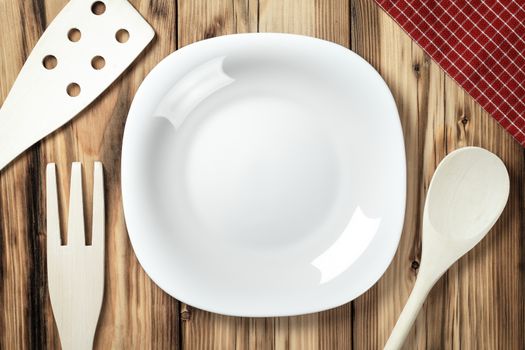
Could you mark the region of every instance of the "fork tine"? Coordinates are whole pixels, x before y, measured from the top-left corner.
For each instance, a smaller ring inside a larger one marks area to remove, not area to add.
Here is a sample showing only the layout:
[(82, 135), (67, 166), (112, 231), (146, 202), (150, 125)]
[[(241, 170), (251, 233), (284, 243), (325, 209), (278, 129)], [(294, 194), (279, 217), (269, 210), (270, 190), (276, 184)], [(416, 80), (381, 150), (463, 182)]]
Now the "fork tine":
[(105, 237), (105, 218), (104, 195), (103, 170), (101, 162), (94, 162), (94, 176), (93, 199), (93, 208), (92, 231), (92, 246), (100, 246), (104, 247)]
[(46, 170), (46, 196), (47, 218), (47, 245), (51, 247), (61, 246), (59, 216), (58, 197), (57, 190), (56, 167), (54, 163), (48, 163)]
[(82, 186), (81, 163), (76, 162), (72, 164), (70, 191), (69, 209), (68, 226), (68, 233), (67, 246), (85, 246), (85, 231), (84, 220), (83, 203)]

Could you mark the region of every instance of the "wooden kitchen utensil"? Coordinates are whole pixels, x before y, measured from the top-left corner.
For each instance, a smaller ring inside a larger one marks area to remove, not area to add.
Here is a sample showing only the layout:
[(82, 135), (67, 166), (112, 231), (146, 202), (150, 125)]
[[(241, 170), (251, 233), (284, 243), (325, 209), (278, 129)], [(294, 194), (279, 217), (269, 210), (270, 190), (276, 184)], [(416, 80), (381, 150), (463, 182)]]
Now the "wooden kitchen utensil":
[(53, 311), (63, 350), (73, 349), (77, 350), (92, 349), (95, 332), (102, 303), (104, 288), (104, 261), (105, 233), (103, 171), (101, 163), (95, 161), (94, 168), (92, 238), (92, 245), (85, 245), (85, 238), (81, 172), (81, 163), (73, 163), (71, 178), (67, 245), (62, 245), (60, 232), (56, 172), (55, 164), (48, 164), (47, 169), (47, 262), (49, 292)]
[(428, 190), (425, 204), (423, 220), (423, 240), (421, 263), (416, 282), (406, 305), (385, 347), (387, 350), (400, 349), (423, 303), (432, 287), (450, 266), (471, 249), (487, 234), (502, 213), (509, 195), (509, 177), (505, 165), (497, 156), (484, 149), (476, 147), (465, 147), (450, 153), (439, 165), (435, 172)]
[(70, 120), (85, 108), (111, 84), (133, 61), (154, 37), (154, 31), (127, 0), (107, 0), (99, 1), (71, 0), (57, 16), (43, 34), (26, 61), (0, 111), (0, 170), (26, 149)]

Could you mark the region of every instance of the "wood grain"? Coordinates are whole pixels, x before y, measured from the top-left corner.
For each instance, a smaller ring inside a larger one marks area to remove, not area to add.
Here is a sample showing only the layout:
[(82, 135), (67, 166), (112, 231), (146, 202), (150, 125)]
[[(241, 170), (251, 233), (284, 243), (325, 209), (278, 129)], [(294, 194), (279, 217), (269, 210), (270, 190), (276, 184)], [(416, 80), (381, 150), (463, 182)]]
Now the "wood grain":
[[(0, 349), (59, 348), (59, 341), (51, 310), (46, 283), (44, 173), (47, 162), (57, 162), (60, 203), (67, 203), (71, 161), (83, 161), (85, 174), (92, 174), (94, 160), (101, 160), (105, 166), (107, 239), (106, 293), (96, 337), (96, 348), (219, 349), (378, 349), (383, 346), (410, 292), (417, 275), (421, 246), (420, 234), (421, 216), (426, 191), (435, 167), (446, 154), (459, 147), (473, 145), (485, 147), (500, 156), (508, 167), (511, 177), (511, 197), (502, 217), (485, 240), (450, 270), (433, 289), (406, 344), (407, 349), (521, 349), (525, 343), (525, 225), (523, 218), (525, 207), (525, 152), (505, 131), (429, 59), (390, 18), (369, 0), (134, 0), (133, 4), (156, 30), (157, 39), (127, 72), (100, 98), (80, 116), (26, 152), (0, 174)], [(325, 312), (297, 317), (252, 319), (221, 316), (189, 307), (166, 295), (147, 277), (134, 256), (126, 233), (120, 194), (120, 158), (122, 135), (128, 109), (136, 89), (147, 73), (167, 54), (194, 41), (225, 34), (256, 31), (289, 32), (310, 35), (333, 41), (350, 48), (368, 60), (382, 75), (393, 92), (403, 124), (408, 165), (408, 190), (405, 226), (398, 251), (389, 269), (375, 286), (353, 302)], [(67, 0), (1, 0), (0, 8), (0, 102), (4, 99), (25, 59), (46, 26), (64, 5)], [(85, 176), (85, 203), (91, 202), (91, 177)], [(62, 217), (67, 217), (67, 207), (60, 207)], [(86, 220), (89, 224), (91, 214), (88, 209)]]

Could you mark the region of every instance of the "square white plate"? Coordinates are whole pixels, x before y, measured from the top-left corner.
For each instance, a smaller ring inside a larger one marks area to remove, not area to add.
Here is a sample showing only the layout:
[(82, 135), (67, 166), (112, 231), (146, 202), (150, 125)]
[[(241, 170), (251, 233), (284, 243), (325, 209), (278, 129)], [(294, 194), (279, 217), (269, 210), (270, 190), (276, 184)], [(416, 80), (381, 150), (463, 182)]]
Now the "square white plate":
[(281, 316), (314, 312), (338, 306), (355, 298), (372, 286), (385, 271), (396, 251), (404, 219), (406, 183), (406, 170), (403, 136), (394, 99), (382, 78), (367, 62), (346, 48), (323, 40), (288, 34), (239, 34), (206, 40), (184, 47), (163, 60), (147, 77), (139, 89), (130, 109), (124, 135), (122, 165), (123, 202), (129, 235), (137, 257), (147, 273), (167, 293), (193, 306), (222, 314), (242, 316)]

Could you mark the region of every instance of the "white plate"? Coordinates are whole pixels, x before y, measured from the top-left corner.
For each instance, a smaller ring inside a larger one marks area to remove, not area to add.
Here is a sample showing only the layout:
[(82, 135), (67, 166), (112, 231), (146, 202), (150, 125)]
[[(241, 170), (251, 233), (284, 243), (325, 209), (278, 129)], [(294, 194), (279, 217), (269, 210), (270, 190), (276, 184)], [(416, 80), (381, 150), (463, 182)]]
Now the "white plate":
[(367, 62), (344, 47), (309, 37), (281, 34), (241, 34), (205, 40), (182, 48), (165, 59), (149, 74), (139, 89), (131, 107), (124, 135), (122, 162), (123, 203), (130, 239), (138, 259), (149, 276), (170, 295), (193, 306), (222, 314), (245, 316), (277, 316), (310, 313), (341, 305), (355, 298), (372, 286), (386, 270), (397, 248), (404, 218), (406, 180), (403, 136), (394, 100), (382, 78)]

